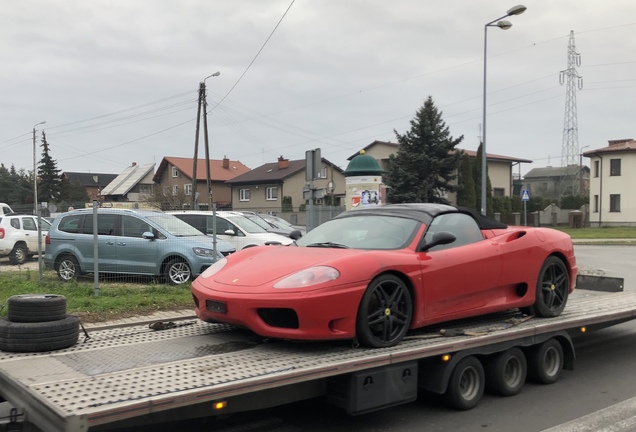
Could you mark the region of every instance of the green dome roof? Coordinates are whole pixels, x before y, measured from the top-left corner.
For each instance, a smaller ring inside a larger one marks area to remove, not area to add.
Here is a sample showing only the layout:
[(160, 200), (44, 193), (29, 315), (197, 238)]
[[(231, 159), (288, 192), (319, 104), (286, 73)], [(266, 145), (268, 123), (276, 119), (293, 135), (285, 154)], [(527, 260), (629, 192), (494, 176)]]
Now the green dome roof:
[(374, 175), (381, 175), (383, 171), (376, 159), (371, 156), (365, 154), (364, 150), (361, 150), (360, 153), (353, 158), (352, 159), (347, 167), (344, 172), (345, 176)]

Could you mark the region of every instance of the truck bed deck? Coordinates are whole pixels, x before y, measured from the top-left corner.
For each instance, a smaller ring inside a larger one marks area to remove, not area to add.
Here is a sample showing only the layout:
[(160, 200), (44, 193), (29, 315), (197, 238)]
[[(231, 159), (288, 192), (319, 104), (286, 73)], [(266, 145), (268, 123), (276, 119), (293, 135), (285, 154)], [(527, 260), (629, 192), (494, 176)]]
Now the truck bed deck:
[[(636, 292), (606, 293), (574, 291), (562, 316), (548, 319), (523, 318), (517, 311), (446, 324), (410, 333), (399, 346), (383, 349), (371, 349), (352, 346), (352, 342), (320, 342), (302, 343), (263, 339), (246, 330), (220, 324), (209, 324), (196, 320), (176, 322), (177, 327), (158, 330), (138, 325), (90, 332), (87, 340), (80, 333), (80, 341), (72, 348), (48, 353), (22, 354), (0, 352), (0, 394), (21, 411), (26, 412), (27, 420), (47, 431), (85, 431), (95, 426), (201, 403), (380, 366), (551, 332), (598, 324), (622, 322), (636, 317)], [(454, 336), (442, 336), (439, 329), (445, 329)]]

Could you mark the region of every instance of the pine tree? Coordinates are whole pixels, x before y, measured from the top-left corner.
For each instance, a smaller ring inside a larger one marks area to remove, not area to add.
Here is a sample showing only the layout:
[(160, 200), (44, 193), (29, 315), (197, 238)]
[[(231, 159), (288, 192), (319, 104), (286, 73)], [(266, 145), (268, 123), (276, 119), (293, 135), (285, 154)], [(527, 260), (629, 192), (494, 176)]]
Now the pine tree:
[(424, 202), (445, 203), (449, 202), (443, 196), (448, 192), (454, 192), (457, 187), (450, 182), (456, 178), (461, 152), (456, 151), (456, 146), (463, 140), (463, 136), (457, 139), (452, 138), (448, 128), (442, 118), (442, 114), (434, 104), (433, 100), (430, 95), (411, 121), (411, 129), (404, 136), (395, 131), (399, 146), (396, 154), (390, 156), (386, 174), (383, 179), (388, 187), (388, 201), (392, 203), (411, 202)]
[(473, 175), (472, 162), (469, 156), (464, 154), (461, 159), (458, 177), (457, 205), (475, 209), (476, 203), (476, 190)]
[(43, 149), (42, 154), (42, 158), (39, 162), (37, 176), (38, 174), (38, 202), (56, 202), (60, 197), (61, 188), (60, 175), (60, 171), (57, 167), (56, 161), (51, 158), (49, 148), (44, 130), (42, 132), (42, 142), (41, 146)]
[[(479, 212), (481, 211), (481, 207), (482, 163), (482, 144), (480, 143), (473, 166), (473, 177), (475, 186), (476, 202), (475, 209)], [(488, 175), (488, 169), (486, 165), (486, 212), (489, 216), (493, 214), (492, 191), (492, 187), (490, 179)]]

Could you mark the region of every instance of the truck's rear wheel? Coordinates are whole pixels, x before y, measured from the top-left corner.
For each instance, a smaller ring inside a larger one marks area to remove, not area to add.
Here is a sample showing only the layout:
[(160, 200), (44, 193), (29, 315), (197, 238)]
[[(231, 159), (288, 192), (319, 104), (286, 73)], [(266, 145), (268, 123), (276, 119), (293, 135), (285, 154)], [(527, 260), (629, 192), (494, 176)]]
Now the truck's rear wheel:
[(467, 356), (460, 361), (455, 367), (451, 375), (445, 395), (446, 402), (454, 408), (461, 410), (468, 410), (474, 408), (480, 401), (484, 391), (485, 385), (485, 375), (483, 367), (480, 361), (473, 356)]
[(525, 383), (527, 372), (527, 364), (525, 356), (522, 350), (515, 347), (494, 355), (495, 356), (491, 357), (486, 365), (486, 385), (488, 390), (503, 396), (508, 396), (517, 395)]
[(564, 360), (564, 356), (563, 347), (556, 339), (552, 338), (537, 346), (532, 348), (529, 352), (528, 359), (528, 377), (534, 381), (543, 384), (551, 384), (557, 381), (563, 368)]

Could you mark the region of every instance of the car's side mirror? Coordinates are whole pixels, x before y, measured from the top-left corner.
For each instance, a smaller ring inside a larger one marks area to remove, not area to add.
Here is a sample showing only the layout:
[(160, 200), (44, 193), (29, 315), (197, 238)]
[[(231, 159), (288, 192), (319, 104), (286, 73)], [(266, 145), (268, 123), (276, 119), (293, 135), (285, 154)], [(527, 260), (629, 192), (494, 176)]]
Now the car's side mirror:
[(153, 233), (149, 231), (146, 231), (142, 233), (142, 238), (149, 240), (153, 240), (155, 237)]
[(442, 231), (434, 234), (431, 242), (427, 243), (422, 247), (421, 251), (425, 252), (436, 246), (440, 245), (444, 245), (452, 243), (456, 240), (456, 236), (450, 232)]
[(296, 229), (289, 234), (290, 239), (297, 240), (302, 237), (302, 233), (300, 230)]
[(228, 229), (224, 231), (224, 234), (227, 235), (235, 236), (236, 235), (235, 231), (231, 229)]

